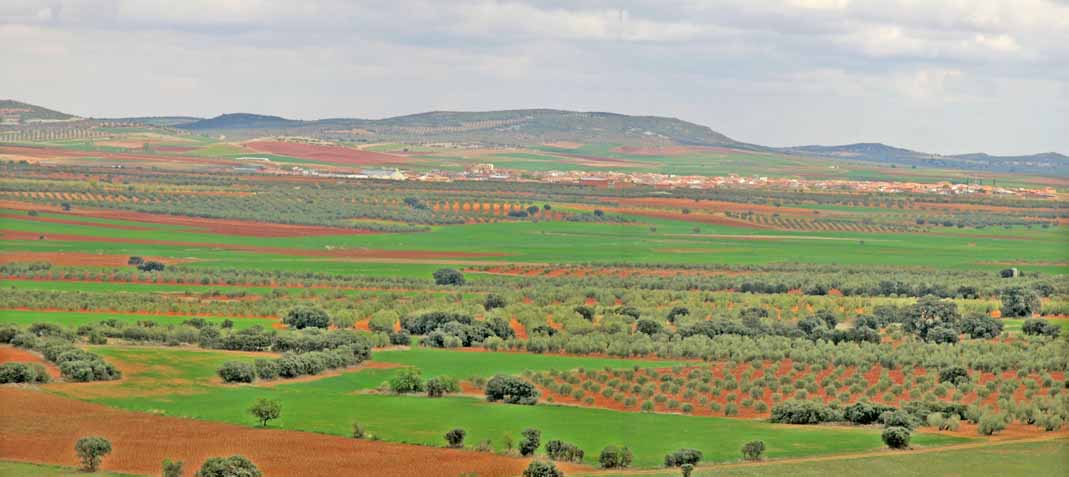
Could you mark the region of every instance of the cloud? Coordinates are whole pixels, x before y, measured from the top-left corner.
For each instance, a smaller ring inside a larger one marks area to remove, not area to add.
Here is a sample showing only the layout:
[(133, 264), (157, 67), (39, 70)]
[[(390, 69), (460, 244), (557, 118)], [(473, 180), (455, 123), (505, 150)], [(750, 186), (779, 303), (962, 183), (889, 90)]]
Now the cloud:
[(1069, 151), (1066, 105), (1069, 86), (1069, 4), (1042, 0), (525, 0), (439, 2), (431, 0), (303, 0), (11, 0), (0, 3), (0, 43), (19, 47), (0, 49), (0, 92), (83, 115), (216, 114), (241, 110), (306, 118), (330, 116), (378, 117), (436, 109), (479, 109), (553, 107), (667, 115), (699, 122), (747, 141), (772, 144), (881, 140), (935, 152), (986, 149), (996, 152)]

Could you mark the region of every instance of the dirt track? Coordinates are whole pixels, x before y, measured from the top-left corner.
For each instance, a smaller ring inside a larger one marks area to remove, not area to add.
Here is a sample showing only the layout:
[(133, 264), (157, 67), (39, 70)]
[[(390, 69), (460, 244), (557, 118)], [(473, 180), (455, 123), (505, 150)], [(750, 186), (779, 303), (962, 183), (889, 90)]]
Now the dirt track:
[[(484, 453), (362, 440), (304, 432), (259, 429), (226, 424), (130, 412), (61, 397), (32, 389), (4, 386), (0, 391), (0, 459), (77, 466), (73, 445), (78, 438), (89, 435), (99, 435), (111, 440), (114, 451), (103, 462), (103, 470), (158, 475), (162, 461), (167, 458), (186, 461), (186, 476), (191, 475), (207, 457), (240, 454), (251, 459), (268, 476), (283, 476), (453, 476), (475, 471), (480, 476), (520, 475), (528, 460)], [(583, 469), (573, 466), (564, 466), (570, 474)]]

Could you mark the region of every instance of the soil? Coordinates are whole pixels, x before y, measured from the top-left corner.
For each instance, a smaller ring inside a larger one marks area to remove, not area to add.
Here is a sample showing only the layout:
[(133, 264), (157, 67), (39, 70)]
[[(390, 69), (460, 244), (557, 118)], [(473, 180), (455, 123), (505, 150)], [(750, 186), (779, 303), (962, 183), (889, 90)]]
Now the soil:
[(270, 141), (255, 141), (244, 144), (245, 147), (254, 151), (307, 159), (342, 165), (365, 165), (402, 164), (412, 161), (406, 157), (339, 146), (320, 145)]
[[(486, 453), (362, 440), (304, 432), (262, 429), (119, 410), (32, 390), (4, 386), (0, 391), (0, 399), (5, 410), (18, 409), (18, 413), (0, 412), (0, 459), (70, 466), (79, 465), (72, 447), (78, 438), (88, 435), (99, 435), (110, 440), (114, 451), (103, 460), (102, 470), (150, 475), (157, 475), (163, 459), (181, 460), (186, 463), (186, 476), (190, 476), (208, 457), (240, 454), (252, 460), (265, 475), (323, 477), (336, 475), (398, 477), (416, 475), (433, 475), (452, 476), (469, 473), (485, 476), (520, 475), (529, 460)], [(569, 473), (589, 468), (557, 464)]]
[(25, 363), (38, 363), (44, 366), (50, 376), (55, 380), (61, 376), (60, 370), (52, 363), (47, 361), (41, 356), (33, 352), (10, 346), (0, 346), (0, 363), (14, 362)]

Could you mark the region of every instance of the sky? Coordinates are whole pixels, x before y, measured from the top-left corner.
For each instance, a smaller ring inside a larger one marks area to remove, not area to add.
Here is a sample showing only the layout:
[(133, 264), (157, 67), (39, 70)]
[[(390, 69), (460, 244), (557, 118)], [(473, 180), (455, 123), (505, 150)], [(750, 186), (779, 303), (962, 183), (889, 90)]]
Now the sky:
[(378, 118), (434, 110), (489, 110), (539, 107), (675, 117), (702, 124), (742, 141), (774, 146), (876, 142), (943, 154), (983, 151), (998, 154), (1069, 152), (1069, 0), (642, 0), (510, 1), (180, 0), (1, 0), (0, 9), (0, 95), (82, 116), (188, 115), (206, 117), (232, 112), (249, 112), (303, 119), (334, 117)]

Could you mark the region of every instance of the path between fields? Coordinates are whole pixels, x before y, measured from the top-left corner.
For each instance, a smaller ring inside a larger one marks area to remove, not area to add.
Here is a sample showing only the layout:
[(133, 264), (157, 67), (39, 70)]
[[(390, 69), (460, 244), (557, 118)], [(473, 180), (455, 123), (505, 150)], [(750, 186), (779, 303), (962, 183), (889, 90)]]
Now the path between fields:
[[(984, 440), (977, 442), (928, 447), (907, 451), (898, 451), (887, 449), (857, 453), (790, 458), (760, 461), (717, 464), (703, 464), (696, 466), (694, 470), (716, 470), (721, 469), (728, 470), (733, 468), (778, 465), (858, 459), (874, 457), (904, 456), (944, 452), (1005, 445), (1069, 439), (1066, 433), (1053, 433), (1039, 437), (1018, 439), (994, 440)], [(674, 472), (675, 468), (659, 468), (657, 469), (606, 469), (583, 473), (578, 475), (655, 475)]]

